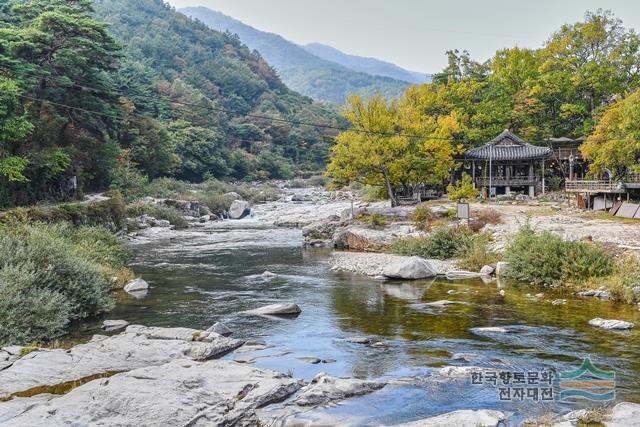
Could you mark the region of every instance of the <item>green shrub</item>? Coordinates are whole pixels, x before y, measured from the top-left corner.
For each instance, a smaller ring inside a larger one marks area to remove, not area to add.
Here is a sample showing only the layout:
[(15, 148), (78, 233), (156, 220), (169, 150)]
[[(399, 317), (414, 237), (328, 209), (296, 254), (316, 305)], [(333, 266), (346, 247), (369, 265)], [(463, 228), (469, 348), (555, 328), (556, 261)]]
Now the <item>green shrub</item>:
[(455, 186), (451, 184), (447, 187), (448, 198), (453, 201), (467, 200), (471, 200), (476, 198), (480, 194), (478, 190), (474, 188), (473, 181), (471, 176), (463, 172), (462, 181)]
[(467, 227), (455, 227), (442, 226), (435, 228), (427, 237), (409, 238), (401, 239), (395, 242), (392, 247), (392, 252), (399, 255), (416, 256), (427, 258), (441, 259), (441, 260), (454, 258), (459, 256), (469, 249), (473, 243), (474, 235), (472, 231)]
[(173, 207), (151, 203), (137, 202), (136, 203), (132, 203), (126, 206), (125, 211), (127, 217), (138, 217), (146, 214), (157, 219), (166, 220), (168, 221), (177, 228), (184, 228), (188, 227), (188, 223), (180, 211)]
[(640, 284), (640, 263), (637, 257), (629, 254), (620, 258), (616, 261), (613, 274), (605, 278), (598, 278), (596, 283), (592, 283), (588, 284), (589, 288), (601, 286), (605, 286), (610, 293), (612, 299), (629, 303), (635, 303), (639, 301), (639, 295), (632, 289)]
[(490, 234), (479, 234), (473, 237), (471, 245), (460, 252), (461, 259), (458, 262), (458, 267), (465, 270), (472, 271), (479, 271), (484, 265), (495, 265), (501, 258), (499, 254), (489, 250), (488, 246), (491, 239)]
[(416, 206), (416, 207), (412, 217), (415, 226), (418, 230), (425, 231), (429, 230), (431, 227), (431, 222), (434, 218), (431, 210), (428, 205), (420, 204)]
[(38, 267), (32, 263), (22, 263), (17, 265), (9, 265), (0, 269), (0, 346), (48, 340), (62, 335), (69, 320), (71, 311), (67, 300), (61, 292), (41, 287), (38, 282), (39, 278)]
[(384, 228), (387, 223), (385, 216), (379, 214), (371, 213), (373, 214), (363, 213), (359, 215), (358, 214), (357, 219), (362, 222), (373, 228)]
[(109, 310), (113, 305), (113, 299), (110, 293), (112, 276), (122, 269), (130, 254), (128, 248), (103, 228), (73, 227), (69, 224), (34, 224), (13, 222), (0, 226), (0, 345), (15, 344), (47, 340), (59, 336), (70, 321), (90, 317)]
[(178, 198), (177, 196), (187, 193), (190, 189), (191, 185), (189, 183), (171, 178), (157, 178), (149, 184), (147, 194), (152, 197), (157, 198)]
[(507, 275), (514, 279), (538, 284), (559, 285), (566, 283), (579, 283), (591, 278), (607, 276), (612, 273), (614, 264), (611, 255), (595, 245), (583, 242), (564, 241), (558, 236), (548, 232), (536, 233), (527, 225), (519, 231), (507, 249), (506, 259), (510, 264)]

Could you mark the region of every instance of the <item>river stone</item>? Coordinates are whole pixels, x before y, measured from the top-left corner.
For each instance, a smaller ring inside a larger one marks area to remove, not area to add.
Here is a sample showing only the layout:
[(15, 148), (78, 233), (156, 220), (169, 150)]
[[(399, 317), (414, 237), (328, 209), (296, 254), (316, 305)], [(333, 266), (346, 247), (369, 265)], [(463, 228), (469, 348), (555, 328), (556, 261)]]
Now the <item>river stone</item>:
[(420, 279), (432, 277), (435, 277), (437, 274), (429, 262), (419, 257), (414, 256), (398, 260), (385, 268), (382, 275), (389, 278), (402, 279)]
[(350, 343), (361, 344), (369, 344), (373, 341), (371, 339), (367, 337), (357, 336), (352, 336), (354, 337), (349, 337), (345, 338), (345, 341)]
[(608, 300), (610, 297), (610, 293), (606, 291), (598, 290), (589, 290), (591, 291), (586, 291), (577, 293), (578, 296), (589, 297), (595, 297)]
[(249, 207), (249, 203), (243, 200), (234, 200), (231, 205), (229, 209), (228, 214), (230, 219), (241, 219), (249, 215), (250, 211)]
[(495, 273), (497, 277), (499, 277), (504, 276), (509, 266), (509, 262), (501, 261), (496, 264)]
[(220, 322), (216, 322), (216, 323), (205, 331), (209, 332), (213, 332), (223, 336), (228, 336), (232, 334), (232, 331), (224, 324)]
[(322, 359), (315, 357), (298, 357), (298, 360), (300, 360), (306, 363), (313, 364), (317, 364), (321, 363)]
[(565, 299), (556, 299), (551, 302), (552, 305), (557, 306), (561, 305), (565, 305), (567, 304), (567, 300)]
[(101, 328), (103, 330), (109, 332), (117, 331), (126, 328), (129, 324), (130, 323), (124, 320), (105, 320), (102, 325)]
[(470, 331), (475, 334), (479, 334), (481, 335), (487, 333), (509, 333), (514, 331), (508, 329), (504, 327), (478, 327), (476, 328), (471, 328)]
[(236, 192), (227, 192), (222, 196), (231, 200), (243, 200), (242, 196)]
[(620, 320), (609, 320), (600, 318), (596, 318), (589, 321), (589, 325), (609, 330), (626, 330), (631, 329), (635, 326), (633, 323)]
[(124, 286), (124, 291), (125, 291), (129, 293), (134, 292), (138, 292), (146, 290), (149, 288), (149, 284), (141, 278), (137, 278), (132, 281), (131, 281)]
[(367, 394), (380, 389), (387, 384), (383, 382), (355, 379), (351, 378), (347, 379), (334, 377), (330, 376), (325, 373), (319, 373), (312, 381), (312, 382), (303, 388), (298, 396), (293, 402), (299, 406), (316, 406), (321, 405), (355, 396)]
[(483, 275), (480, 273), (473, 272), (467, 271), (463, 271), (451, 270), (453, 271), (448, 271), (445, 276), (448, 280), (460, 280), (478, 278)]
[(146, 367), (87, 383), (56, 399), (41, 404), (2, 424), (11, 427), (23, 426), (46, 427), (61, 425), (74, 425), (78, 426), (101, 425), (140, 426), (144, 425), (171, 426), (248, 426), (261, 424), (254, 410), (285, 399), (301, 388), (301, 381), (276, 372), (227, 361), (196, 362), (185, 360), (176, 360), (161, 366)]
[(607, 427), (627, 427), (633, 425), (640, 425), (640, 404), (625, 402), (623, 402), (618, 404), (612, 409), (610, 419), (602, 423)]
[(445, 427), (449, 426), (464, 427), (496, 427), (506, 422), (508, 415), (500, 411), (483, 409), (481, 410), (460, 410), (429, 418), (407, 423), (397, 425), (396, 427)]
[(495, 270), (494, 266), (486, 265), (482, 267), (480, 271), (480, 274), (486, 276), (493, 274), (493, 273)]
[(283, 315), (298, 315), (302, 311), (298, 305), (294, 303), (279, 303), (261, 307), (256, 309), (250, 310), (245, 311), (246, 314), (257, 315), (276, 315), (274, 316)]
[(227, 338), (214, 333), (185, 328), (148, 328), (131, 324), (123, 333), (109, 337), (98, 335), (94, 336), (90, 342), (78, 345), (68, 350), (58, 349), (49, 350), (43, 349), (32, 352), (17, 360), (9, 367), (0, 372), (0, 399), (16, 393), (43, 386), (52, 386), (89, 377), (93, 375), (117, 371), (126, 371), (142, 367), (161, 365), (176, 359), (205, 360), (221, 356), (242, 345), (243, 341)]

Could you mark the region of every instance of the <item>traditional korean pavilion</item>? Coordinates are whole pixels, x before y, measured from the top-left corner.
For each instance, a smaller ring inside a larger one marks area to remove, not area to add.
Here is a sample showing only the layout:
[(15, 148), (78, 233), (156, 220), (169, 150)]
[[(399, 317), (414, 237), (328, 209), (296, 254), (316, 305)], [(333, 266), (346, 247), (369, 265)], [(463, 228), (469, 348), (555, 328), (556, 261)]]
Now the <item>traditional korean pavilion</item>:
[(476, 188), (488, 188), (491, 194), (504, 194), (508, 195), (513, 191), (520, 191), (532, 197), (541, 192), (543, 195), (545, 191), (545, 180), (544, 175), (545, 161), (552, 157), (552, 149), (548, 147), (536, 146), (526, 142), (508, 130), (504, 130), (500, 135), (480, 147), (469, 150), (466, 154), (464, 160), (464, 172), (471, 175)]

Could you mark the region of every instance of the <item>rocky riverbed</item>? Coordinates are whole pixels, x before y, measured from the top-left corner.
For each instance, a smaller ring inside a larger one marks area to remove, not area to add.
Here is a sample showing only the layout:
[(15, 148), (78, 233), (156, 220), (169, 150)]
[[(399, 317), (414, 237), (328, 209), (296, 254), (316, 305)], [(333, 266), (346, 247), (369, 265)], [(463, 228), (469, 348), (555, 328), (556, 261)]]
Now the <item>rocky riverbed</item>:
[[(139, 295), (122, 294), (107, 323), (85, 324), (77, 337), (84, 343), (65, 349), (8, 348), (0, 350), (0, 425), (18, 426), (99, 425), (378, 426), (517, 425), (527, 421), (567, 427), (595, 417), (610, 426), (632, 425), (640, 416), (640, 402), (636, 386), (640, 373), (637, 366), (638, 329), (599, 329), (609, 325), (639, 324), (638, 312), (600, 298), (567, 295), (555, 290), (531, 290), (499, 284), (491, 275), (463, 275), (451, 261), (414, 260), (378, 252), (399, 237), (422, 234), (410, 221), (412, 207), (390, 209), (383, 203), (366, 204), (347, 192), (330, 193), (319, 189), (285, 189), (277, 201), (242, 208), (244, 219), (224, 222), (203, 214), (197, 205), (188, 204), (190, 228), (181, 231), (151, 220), (127, 237), (137, 254), (133, 268), (147, 285)], [(618, 400), (596, 408), (586, 402), (501, 402), (495, 388), (471, 386), (472, 373), (562, 371), (576, 370), (586, 354), (601, 368), (616, 369)], [(388, 217), (387, 226), (375, 229), (352, 218), (364, 212)], [(526, 214), (516, 212), (501, 225), (505, 239)], [(411, 262), (411, 280), (397, 279), (397, 264)], [(374, 252), (330, 251), (335, 244)], [(433, 208), (443, 212), (451, 205), (434, 203)], [(506, 207), (526, 211), (540, 207)], [(614, 316), (627, 323), (612, 323)], [(593, 233), (594, 241), (605, 236)]]

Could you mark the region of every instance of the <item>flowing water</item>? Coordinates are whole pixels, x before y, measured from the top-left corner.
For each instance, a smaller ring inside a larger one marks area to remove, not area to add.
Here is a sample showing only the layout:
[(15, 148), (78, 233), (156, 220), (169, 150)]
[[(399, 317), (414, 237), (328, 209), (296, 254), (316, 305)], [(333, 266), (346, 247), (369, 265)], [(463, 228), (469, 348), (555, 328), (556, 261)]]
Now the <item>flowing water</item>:
[[(496, 386), (471, 384), (471, 373), (453, 380), (439, 381), (431, 375), (440, 367), (451, 365), (489, 368), (497, 372), (571, 371), (579, 368), (584, 358), (589, 356), (599, 369), (616, 372), (617, 401), (640, 401), (640, 330), (613, 332), (591, 327), (586, 323), (595, 316), (640, 322), (640, 315), (635, 307), (522, 286), (504, 285), (505, 297), (499, 296), (497, 284), (479, 281), (383, 281), (348, 273), (331, 271), (327, 263), (330, 251), (302, 249), (302, 234), (297, 230), (270, 228), (255, 220), (220, 223), (211, 229), (177, 233), (172, 237), (137, 244), (135, 271), (153, 286), (146, 297), (138, 300), (124, 295), (110, 317), (151, 326), (179, 326), (205, 329), (220, 320), (231, 328), (236, 338), (265, 341), (270, 347), (261, 351), (229, 354), (227, 359), (251, 359), (255, 366), (288, 372), (308, 380), (321, 371), (338, 376), (382, 379), (392, 382), (381, 391), (304, 415), (309, 419), (365, 425), (391, 424), (435, 415), (459, 409), (498, 409), (515, 412), (515, 420), (541, 416), (550, 412), (559, 413), (599, 404), (583, 400), (565, 403), (537, 401), (533, 398), (511, 401), (500, 400)], [(296, 319), (275, 319), (243, 315), (239, 312), (271, 303), (294, 301), (304, 310)], [(371, 345), (351, 343), (344, 338), (363, 335), (378, 343)], [(509, 326), (510, 333), (472, 330), (486, 326)], [(303, 357), (317, 357), (331, 363), (309, 364)], [(457, 303), (435, 307), (428, 303), (446, 299)], [(567, 298), (567, 305), (551, 305), (552, 299)], [(261, 277), (264, 271), (277, 273), (276, 277)], [(544, 291), (543, 297), (530, 296)]]

